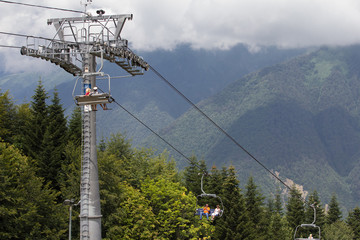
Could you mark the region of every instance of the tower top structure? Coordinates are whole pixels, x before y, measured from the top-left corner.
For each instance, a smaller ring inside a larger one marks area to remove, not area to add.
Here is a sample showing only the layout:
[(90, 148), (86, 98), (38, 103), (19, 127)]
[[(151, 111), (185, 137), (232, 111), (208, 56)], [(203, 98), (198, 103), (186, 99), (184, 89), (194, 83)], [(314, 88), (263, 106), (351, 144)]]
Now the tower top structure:
[(66, 71), (75, 76), (80, 76), (84, 73), (82, 67), (83, 64), (82, 59), (83, 54), (90, 54), (100, 58), (102, 64), (104, 59), (115, 63), (131, 75), (142, 75), (144, 71), (149, 69), (149, 65), (139, 56), (132, 52), (128, 47), (128, 41), (120, 36), (126, 21), (133, 18), (133, 14), (111, 15), (105, 15), (105, 11), (100, 9), (95, 17), (89, 14), (80, 17), (60, 18), (48, 19), (46, 24), (55, 26), (56, 33), (54, 37), (50, 39), (29, 36), (27, 37), (26, 46), (21, 47), (21, 54), (46, 60), (58, 65)]

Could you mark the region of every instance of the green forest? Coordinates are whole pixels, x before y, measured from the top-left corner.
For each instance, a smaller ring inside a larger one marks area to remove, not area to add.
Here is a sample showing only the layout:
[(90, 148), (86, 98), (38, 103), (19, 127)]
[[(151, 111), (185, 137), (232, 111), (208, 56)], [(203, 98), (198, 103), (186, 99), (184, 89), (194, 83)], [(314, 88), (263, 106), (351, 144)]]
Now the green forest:
[[(260, 240), (277, 239), (289, 240), (294, 239), (294, 235), (305, 238), (312, 234), (315, 238), (319, 238), (317, 228), (300, 228), (295, 232), (298, 225), (315, 221), (312, 205), (316, 208), (316, 224), (321, 230), (321, 239), (330, 240), (349, 239), (360, 239), (360, 208), (356, 207), (350, 211), (348, 216), (344, 217), (340, 211), (337, 196), (333, 194), (329, 206), (325, 207), (322, 203), (317, 191), (312, 191), (304, 202), (299, 190), (292, 185), (285, 202), (281, 197), (279, 189), (273, 189), (273, 197), (265, 198), (253, 177), (249, 177), (244, 189), (240, 189), (235, 166), (207, 166), (205, 160), (192, 156), (183, 170), (178, 170), (175, 159), (171, 158), (166, 151), (158, 155), (154, 149), (132, 147), (131, 141), (120, 133), (115, 133), (106, 139), (102, 139), (98, 145), (98, 153), (102, 224), (102, 238), (106, 240), (121, 239), (236, 239)], [(0, 91), (0, 188), (0, 239), (68, 239), (69, 206), (64, 205), (64, 200), (71, 199), (79, 202), (81, 154), (82, 124), (81, 108), (75, 108), (69, 119), (66, 118), (57, 90), (50, 97), (40, 80), (30, 103), (15, 104), (9, 91)], [(223, 205), (223, 215), (212, 220), (195, 215), (196, 209), (208, 204), (212, 208), (219, 204), (218, 198), (210, 197), (198, 197), (201, 193), (201, 178), (204, 174), (203, 191), (214, 194), (221, 198)], [(79, 239), (79, 207), (74, 205), (72, 215), (72, 239)]]

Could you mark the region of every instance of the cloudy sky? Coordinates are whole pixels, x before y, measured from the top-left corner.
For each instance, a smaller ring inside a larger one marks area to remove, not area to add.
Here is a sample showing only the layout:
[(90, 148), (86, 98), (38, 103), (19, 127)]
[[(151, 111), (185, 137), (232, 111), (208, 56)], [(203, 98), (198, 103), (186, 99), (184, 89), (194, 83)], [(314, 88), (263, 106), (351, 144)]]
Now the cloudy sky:
[[(325, 45), (344, 45), (360, 43), (360, 0), (175, 0), (92, 0), (91, 4), (87, 7), (87, 11), (95, 15), (96, 9), (103, 9), (107, 14), (134, 14), (133, 20), (126, 23), (122, 33), (123, 38), (128, 39), (131, 49), (141, 51), (152, 51), (158, 49), (172, 50), (179, 44), (185, 43), (190, 45), (195, 49), (203, 48), (208, 50), (217, 49), (228, 49), (237, 44), (242, 43), (247, 45), (251, 51), (256, 51), (265, 46), (277, 46), (283, 48), (292, 48)], [(0, 32), (5, 32), (53, 38), (55, 32), (54, 26), (47, 26), (47, 19), (81, 16), (79, 13), (51, 10), (0, 2), (1, 13), (0, 18)], [(1, 66), (0, 70), (10, 72), (16, 72), (20, 63), (24, 71), (42, 66), (38, 60), (35, 61), (28, 57), (21, 56), (18, 49), (0, 47)], [(15, 2), (75, 10), (84, 10), (84, 6), (79, 4), (88, 0), (63, 0), (59, 1), (41, 0), (10, 0)], [(25, 38), (8, 36), (0, 33), (0, 45), (23, 46), (26, 42)]]

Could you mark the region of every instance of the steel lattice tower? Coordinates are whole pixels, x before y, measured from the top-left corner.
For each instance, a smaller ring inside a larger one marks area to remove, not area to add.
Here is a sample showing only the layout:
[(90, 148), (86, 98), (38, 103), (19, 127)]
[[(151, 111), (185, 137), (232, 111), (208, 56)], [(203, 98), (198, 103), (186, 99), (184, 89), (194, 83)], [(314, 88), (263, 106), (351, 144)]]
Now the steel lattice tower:
[[(81, 17), (48, 19), (47, 23), (54, 26), (56, 30), (55, 38), (51, 39), (36, 37), (27, 37), (26, 42), (26, 46), (21, 47), (21, 54), (46, 60), (59, 66), (69, 73), (82, 79), (83, 89), (96, 85), (96, 77), (105, 75), (101, 72), (104, 59), (115, 63), (133, 76), (143, 74), (144, 70), (148, 70), (149, 66), (142, 58), (138, 56), (128, 49), (127, 40), (121, 38), (120, 35), (126, 20), (132, 20), (132, 14), (118, 15), (104, 15), (104, 11), (99, 10), (96, 17), (88, 14)], [(85, 240), (101, 240), (101, 214), (98, 173), (96, 142), (96, 111), (83, 111), (82, 152), (80, 195), (80, 239)], [(96, 57), (100, 58), (101, 62), (101, 67), (96, 71)]]

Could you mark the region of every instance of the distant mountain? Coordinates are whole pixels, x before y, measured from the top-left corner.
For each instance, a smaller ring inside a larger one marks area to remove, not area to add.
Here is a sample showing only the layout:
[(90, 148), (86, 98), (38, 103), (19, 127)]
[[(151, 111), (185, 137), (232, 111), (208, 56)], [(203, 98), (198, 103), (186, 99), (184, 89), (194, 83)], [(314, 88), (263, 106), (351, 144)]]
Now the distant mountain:
[[(337, 48), (324, 48), (254, 72), (245, 76), (230, 84), (219, 93), (198, 103), (198, 107), (235, 139), (243, 147), (269, 169), (277, 172), (282, 179), (302, 185), (307, 192), (318, 191), (323, 202), (328, 204), (332, 193), (336, 193), (342, 207), (353, 208), (360, 199), (360, 178), (358, 172), (360, 168), (360, 67), (360, 45)], [(261, 184), (262, 190), (269, 193), (274, 192), (277, 184), (266, 170), (225, 136), (195, 109), (190, 109), (169, 126), (162, 129), (161, 135), (188, 156), (194, 154), (205, 159), (209, 167), (213, 164), (217, 166), (233, 164), (237, 168), (242, 184), (246, 183), (248, 176), (253, 175)], [(146, 140), (147, 145), (168, 147), (154, 137)], [(184, 166), (188, 163), (184, 161), (179, 163)]]
[[(291, 50), (272, 48), (265, 48), (255, 53), (250, 53), (245, 46), (239, 45), (229, 50), (223, 51), (219, 50), (215, 51), (193, 50), (188, 46), (180, 46), (172, 51), (161, 51), (137, 53), (176, 87), (194, 102), (198, 102), (216, 93), (232, 82), (249, 73), (286, 60), (305, 52), (305, 49)], [(112, 96), (122, 105), (142, 119), (153, 129), (158, 130), (169, 124), (175, 119), (180, 116), (189, 108), (189, 104), (180, 97), (157, 76), (151, 71), (146, 72), (143, 76), (120, 78), (115, 78), (126, 75), (123, 70), (113, 63), (105, 62), (103, 71), (113, 77), (110, 88)], [(50, 91), (50, 96), (54, 86), (58, 89), (64, 108), (67, 109), (66, 114), (70, 114), (74, 105), (72, 94), (76, 78), (59, 68), (56, 73), (25, 73), (0, 76), (0, 87), (2, 91), (9, 89), (11, 94), (18, 103), (30, 101), (39, 80), (41, 79), (46, 89)], [(98, 137), (106, 137), (115, 132), (126, 132), (127, 136), (132, 139), (134, 144), (138, 144), (143, 139), (152, 134), (115, 104), (111, 104), (112, 111), (98, 112)], [(98, 83), (105, 91), (109, 91), (106, 80), (99, 80)], [(78, 88), (76, 94), (81, 93)]]

